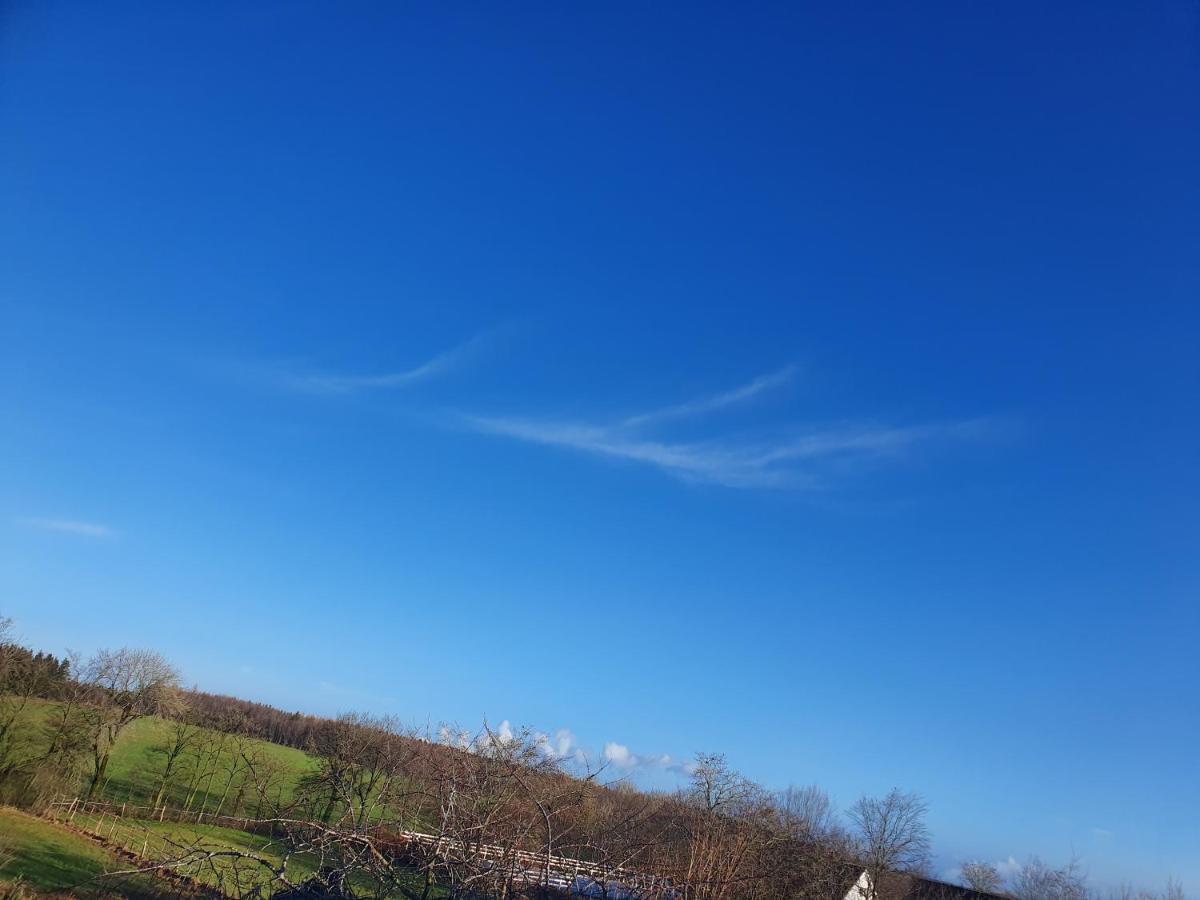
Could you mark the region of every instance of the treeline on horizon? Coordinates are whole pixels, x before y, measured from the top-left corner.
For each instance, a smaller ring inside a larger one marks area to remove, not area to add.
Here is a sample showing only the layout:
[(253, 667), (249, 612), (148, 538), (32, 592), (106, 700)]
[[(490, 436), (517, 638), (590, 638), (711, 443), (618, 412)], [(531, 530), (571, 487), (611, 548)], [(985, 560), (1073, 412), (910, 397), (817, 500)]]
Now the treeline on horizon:
[[(638, 896), (693, 900), (789, 898), (843, 900), (857, 881), (860, 900), (963, 900), (973, 891), (1020, 900), (1093, 900), (1093, 893), (1077, 860), (1056, 868), (1032, 857), (1009, 877), (982, 860), (962, 864), (960, 888), (930, 879), (931, 841), (923, 799), (896, 789), (881, 797), (862, 797), (840, 816), (825, 793), (814, 786), (771, 792), (733, 770), (721, 754), (697, 754), (687, 784), (674, 792), (647, 792), (556, 756), (543, 737), (527, 730), (501, 734), (485, 725), (467, 741), (446, 741), (406, 728), (393, 718), (350, 713), (334, 719), (278, 709), (266, 704), (181, 687), (177, 669), (155, 651), (105, 650), (85, 659), (35, 652), (12, 639), (12, 622), (0, 616), (0, 801), (39, 812), (62, 797), (140, 802), (155, 812), (196, 810), (245, 819), (247, 828), (267, 829), (288, 854), (320, 854), (320, 887), (330, 895), (341, 895), (349, 884), (370, 884), (374, 896), (520, 897), (552, 895), (550, 863), (541, 879), (495, 863), (522, 852), (584, 860), (620, 879), (640, 878)], [(109, 763), (134, 723), (153, 716), (167, 723), (133, 775), (139, 792), (113, 797), (109, 788)], [(1185, 900), (1182, 887), (1170, 879), (1162, 892), (1122, 888), (1108, 895), (1114, 900)], [(290, 770), (267, 745), (303, 750), (313, 761), (306, 771)], [(412, 830), (437, 836), (436, 846), (406, 843), (395, 836)], [(290, 883), (280, 874), (277, 887), (283, 892)]]

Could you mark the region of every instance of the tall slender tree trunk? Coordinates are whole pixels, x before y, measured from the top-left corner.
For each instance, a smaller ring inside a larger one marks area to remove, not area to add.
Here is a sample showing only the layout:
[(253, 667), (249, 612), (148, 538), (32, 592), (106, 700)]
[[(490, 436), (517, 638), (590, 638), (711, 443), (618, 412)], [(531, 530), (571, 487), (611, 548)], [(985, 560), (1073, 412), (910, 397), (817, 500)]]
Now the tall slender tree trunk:
[(106, 751), (102, 752), (96, 750), (94, 758), (94, 771), (89, 786), (86, 798), (90, 799), (94, 796), (104, 779), (111, 752)]
[(216, 809), (215, 815), (220, 815), (231, 788), (233, 782), (239, 771), (237, 768), (232, 768), (229, 777), (226, 782)]

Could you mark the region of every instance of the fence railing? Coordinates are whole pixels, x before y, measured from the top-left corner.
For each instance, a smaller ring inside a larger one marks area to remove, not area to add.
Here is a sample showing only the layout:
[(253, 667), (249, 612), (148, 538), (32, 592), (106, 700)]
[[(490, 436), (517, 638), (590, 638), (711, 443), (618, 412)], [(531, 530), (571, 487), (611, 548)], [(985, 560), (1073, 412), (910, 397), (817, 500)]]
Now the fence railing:
[(215, 814), (202, 809), (198, 810), (180, 809), (164, 806), (150, 806), (124, 802), (120, 803), (77, 798), (52, 801), (48, 808), (52, 811), (59, 811), (59, 817), (65, 815), (72, 819), (79, 814), (103, 814), (144, 821), (202, 824), (215, 824), (240, 830), (251, 830), (254, 825), (268, 820), (245, 816), (234, 816)]
[[(598, 864), (572, 857), (530, 851), (510, 846), (467, 841), (445, 835), (435, 835), (374, 822), (345, 833), (372, 838), (382, 849), (413, 856), (432, 856), (451, 862), (502, 870), (504, 876), (516, 882), (543, 886), (567, 895), (602, 897), (612, 900), (632, 900), (647, 896), (671, 896), (670, 880), (620, 866)], [(142, 859), (159, 857), (180, 845), (146, 827), (158, 823), (218, 826), (256, 834), (277, 834), (284, 831), (316, 830), (316, 824), (299, 820), (221, 815), (203, 811), (75, 798), (53, 801), (46, 810), (49, 817), (74, 825), (118, 845)]]

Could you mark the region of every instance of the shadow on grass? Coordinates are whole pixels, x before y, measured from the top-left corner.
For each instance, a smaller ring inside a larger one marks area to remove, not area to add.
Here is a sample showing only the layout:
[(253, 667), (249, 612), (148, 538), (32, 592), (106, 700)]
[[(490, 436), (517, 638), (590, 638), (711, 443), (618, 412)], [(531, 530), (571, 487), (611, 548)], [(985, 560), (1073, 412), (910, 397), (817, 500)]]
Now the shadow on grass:
[(165, 896), (166, 888), (149, 875), (102, 877), (106, 872), (123, 868), (120, 862), (101, 848), (70, 832), (32, 817), (2, 809), (0, 813), (0, 833), (5, 850), (3, 864), (0, 868), (0, 882), (18, 882), (40, 891), (69, 892), (81, 897), (96, 897), (108, 895), (136, 898), (159, 898)]

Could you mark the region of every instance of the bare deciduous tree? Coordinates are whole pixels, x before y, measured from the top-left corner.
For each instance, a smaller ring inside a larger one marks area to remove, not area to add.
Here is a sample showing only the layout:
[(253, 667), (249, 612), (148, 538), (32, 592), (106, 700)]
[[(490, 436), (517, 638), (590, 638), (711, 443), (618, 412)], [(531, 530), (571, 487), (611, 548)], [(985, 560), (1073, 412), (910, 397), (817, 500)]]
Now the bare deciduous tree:
[(984, 861), (976, 861), (965, 862), (961, 868), (962, 879), (965, 885), (977, 891), (989, 893), (1000, 893), (1003, 888), (1003, 879), (995, 865)]
[(724, 755), (715, 753), (697, 753), (691, 775), (691, 797), (708, 812), (715, 812), (737, 804), (746, 799), (753, 790), (754, 786), (738, 773), (732, 770), (728, 765)]
[(124, 648), (114, 651), (102, 650), (90, 659), (81, 673), (80, 682), (91, 689), (93, 706), (93, 771), (87, 792), (88, 797), (93, 796), (103, 782), (113, 747), (123, 730), (133, 721), (147, 715), (166, 715), (175, 711), (178, 703), (179, 672), (164, 658), (154, 651)]
[(200, 739), (202, 733), (198, 727), (183, 719), (177, 719), (171, 723), (166, 739), (161, 746), (154, 748), (153, 752), (163, 757), (163, 770), (159, 778), (159, 786), (153, 799), (152, 806), (157, 810), (164, 801), (169, 787), (177, 776), (185, 755)]
[[(31, 767), (32, 771), (25, 792), (25, 802), (37, 807), (54, 795), (75, 790), (87, 758), (93, 745), (95, 717), (88, 703), (91, 691), (78, 681), (70, 680), (65, 683), (56, 703), (52, 707), (40, 730), (43, 748)], [(70, 658), (73, 667), (77, 668), (78, 656), (73, 654)]]
[(1078, 860), (1074, 858), (1062, 867), (1054, 868), (1046, 864), (1035, 856), (1023, 865), (1013, 880), (1011, 887), (1011, 895), (1018, 900), (1087, 900), (1088, 894), (1086, 879)]
[(894, 789), (883, 797), (862, 797), (850, 808), (848, 815), (855, 828), (856, 848), (866, 868), (868, 900), (874, 900), (878, 895), (881, 878), (887, 873), (900, 871), (919, 872), (928, 864), (930, 853), (930, 835), (924, 820), (928, 807), (920, 796)]
[(321, 762), (320, 770), (308, 779), (307, 787), (322, 804), (321, 820), (333, 821), (335, 810), (355, 828), (391, 818), (407, 786), (402, 776), (416, 751), (413, 736), (393, 717), (377, 717), (359, 713), (346, 713), (319, 731), (311, 747)]
[(782, 826), (795, 839), (805, 841), (817, 840), (828, 834), (835, 826), (833, 805), (828, 795), (814, 784), (802, 787), (789, 787), (776, 796), (776, 805)]

